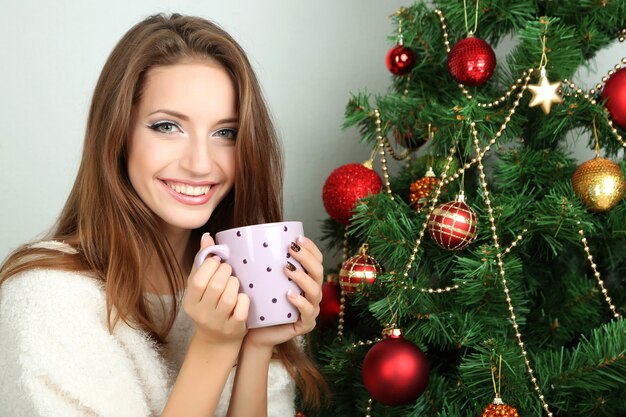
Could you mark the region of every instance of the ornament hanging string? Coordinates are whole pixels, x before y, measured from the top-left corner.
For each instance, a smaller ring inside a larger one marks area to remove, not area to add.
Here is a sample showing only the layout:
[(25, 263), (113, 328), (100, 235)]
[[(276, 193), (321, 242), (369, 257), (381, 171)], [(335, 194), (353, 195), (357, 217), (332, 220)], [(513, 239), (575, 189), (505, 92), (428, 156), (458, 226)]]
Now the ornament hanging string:
[(595, 140), (595, 151), (596, 157), (599, 157), (599, 148), (600, 150), (599, 144), (599, 140), (596, 127), (596, 118), (595, 115), (592, 121), (593, 129)]
[(498, 376), (498, 386), (496, 389), (496, 384), (495, 380), (494, 371), (495, 366), (491, 366), (491, 375), (494, 389), (494, 393), (496, 398), (501, 398), (501, 375), (502, 361), (502, 357), (501, 353), (499, 357)]
[(545, 33), (546, 29), (544, 26), (544, 31), (542, 35), (541, 41), (542, 43), (542, 55), (540, 60), (539, 67), (540, 71), (546, 70), (545, 69), (546, 64), (547, 66), (548, 60), (546, 52), (546, 35)]
[(479, 0), (476, 1), (475, 22), (473, 23), (475, 23), (473, 31), (470, 31), (468, 26), (468, 22), (467, 7), (466, 0), (464, 0), (464, 7), (465, 23), (466, 31), (468, 35), (472, 35), (476, 32), (477, 28), (478, 18)]

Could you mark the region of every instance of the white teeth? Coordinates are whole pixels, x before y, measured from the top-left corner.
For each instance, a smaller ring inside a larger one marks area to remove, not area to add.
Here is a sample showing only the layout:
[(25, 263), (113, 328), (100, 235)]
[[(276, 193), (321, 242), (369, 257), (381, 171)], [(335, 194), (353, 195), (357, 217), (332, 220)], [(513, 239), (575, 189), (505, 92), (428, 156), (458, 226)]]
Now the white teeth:
[(210, 189), (210, 186), (192, 186), (187, 184), (175, 183), (169, 183), (168, 181), (167, 185), (178, 193), (187, 195), (192, 196), (198, 196), (203, 195), (208, 193)]

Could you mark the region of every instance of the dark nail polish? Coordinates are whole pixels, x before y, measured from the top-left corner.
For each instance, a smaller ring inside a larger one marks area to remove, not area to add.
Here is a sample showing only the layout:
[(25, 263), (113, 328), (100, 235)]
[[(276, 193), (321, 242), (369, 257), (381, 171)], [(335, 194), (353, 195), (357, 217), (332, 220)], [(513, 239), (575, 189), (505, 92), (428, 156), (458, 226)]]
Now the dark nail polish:
[(295, 252), (299, 252), (301, 249), (301, 247), (294, 242), (292, 242), (291, 245), (291, 249)]
[(290, 262), (287, 262), (286, 267), (289, 270), (293, 272), (296, 271), (297, 268)]

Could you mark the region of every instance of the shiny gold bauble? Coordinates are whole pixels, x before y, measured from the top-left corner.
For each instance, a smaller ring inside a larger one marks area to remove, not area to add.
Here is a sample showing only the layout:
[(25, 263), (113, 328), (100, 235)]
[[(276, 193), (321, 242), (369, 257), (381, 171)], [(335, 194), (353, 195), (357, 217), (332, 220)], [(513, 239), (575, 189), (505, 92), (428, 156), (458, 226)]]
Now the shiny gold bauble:
[(581, 200), (584, 206), (591, 212), (601, 212), (609, 210), (619, 203), (626, 191), (626, 183), (623, 172), (617, 164), (607, 159), (599, 157), (595, 157), (579, 166), (574, 173), (572, 177), (572, 182), (575, 193)]

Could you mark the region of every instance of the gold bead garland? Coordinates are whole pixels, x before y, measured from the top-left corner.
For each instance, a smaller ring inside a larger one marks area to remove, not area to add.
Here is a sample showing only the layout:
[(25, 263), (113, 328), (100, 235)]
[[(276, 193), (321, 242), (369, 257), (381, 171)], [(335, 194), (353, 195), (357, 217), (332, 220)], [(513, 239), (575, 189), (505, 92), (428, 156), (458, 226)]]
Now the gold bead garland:
[(411, 150), (410, 149), (406, 149), (400, 154), (396, 153), (387, 137), (381, 135), (382, 139), (384, 142), (386, 148), (390, 155), (396, 160), (401, 161), (405, 160), (409, 158), (411, 154)]
[(368, 403), (366, 409), (366, 417), (371, 417), (372, 403), (373, 401), (371, 397), (368, 399)]
[[(340, 308), (338, 320), (337, 331), (337, 340), (340, 341), (343, 339), (343, 331), (344, 327), (345, 307), (346, 295), (343, 286), (340, 285)], [(348, 259), (349, 255), (348, 240), (349, 230), (349, 226), (345, 227), (344, 235), (342, 251), (342, 264)]]
[[(585, 238), (583, 229), (581, 229), (577, 232), (580, 234), (582, 243), (585, 251), (587, 255), (587, 258), (594, 273), (596, 279), (607, 304), (612, 312), (614, 319), (621, 319), (621, 315), (616, 311), (616, 307), (612, 304), (612, 300), (608, 293), (608, 292), (604, 285), (604, 282), (601, 278), (600, 272), (597, 270), (597, 266), (593, 259), (593, 256), (591, 255), (589, 245), (588, 247), (586, 236)], [(580, 222), (577, 223), (580, 224)]]
[(530, 376), (531, 382), (544, 409), (549, 417), (553, 416), (548, 404), (545, 400), (531, 366), (517, 322), (514, 307), (510, 297), (502, 258), (495, 220), (487, 186), (486, 179), (482, 162), (482, 156), (480, 156), (480, 146), (474, 121), (471, 124), (475, 147), (478, 158), (478, 165), (480, 181), (489, 215), (489, 220), (491, 225), (492, 237), (496, 251), (497, 262), (508, 308), (515, 333), (527, 370)]
[(381, 119), (379, 109), (373, 110), (375, 118), (375, 127), (378, 144), (381, 166), (383, 173), (385, 189), (387, 194), (391, 200), (395, 199), (392, 193), (390, 185), (387, 163), (385, 155), (385, 148), (381, 125)]

